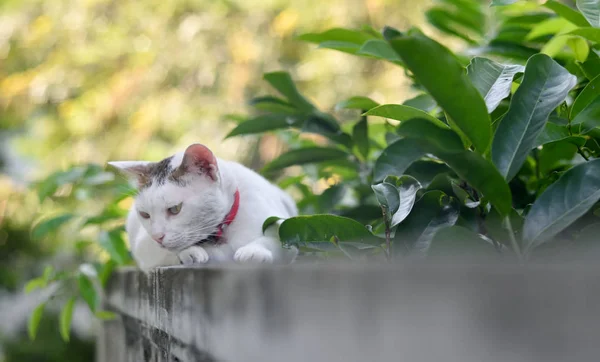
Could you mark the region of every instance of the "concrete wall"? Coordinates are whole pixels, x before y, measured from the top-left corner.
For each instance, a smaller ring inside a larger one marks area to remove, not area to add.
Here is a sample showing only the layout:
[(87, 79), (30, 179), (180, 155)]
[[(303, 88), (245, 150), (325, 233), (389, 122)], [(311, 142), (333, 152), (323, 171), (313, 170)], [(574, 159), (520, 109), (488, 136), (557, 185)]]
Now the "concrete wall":
[(296, 265), (292, 267), (267, 267), (235, 266), (187, 269), (181, 267), (163, 268), (146, 275), (132, 269), (118, 271), (109, 283), (105, 306), (118, 313), (119, 319), (104, 323), (98, 346), (99, 361), (258, 361), (265, 362), (328, 361), (441, 361), (445, 362), (600, 361), (600, 268), (592, 266), (532, 266), (525, 268), (507, 265), (452, 266), (448, 265), (396, 265), (376, 266), (354, 265)]

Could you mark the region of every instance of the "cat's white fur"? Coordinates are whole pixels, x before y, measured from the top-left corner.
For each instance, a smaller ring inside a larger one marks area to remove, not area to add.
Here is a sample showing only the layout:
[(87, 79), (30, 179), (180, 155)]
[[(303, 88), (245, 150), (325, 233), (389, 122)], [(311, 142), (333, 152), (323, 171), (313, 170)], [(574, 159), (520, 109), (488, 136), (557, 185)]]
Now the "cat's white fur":
[[(127, 218), (126, 227), (133, 256), (140, 268), (146, 270), (159, 266), (199, 263), (214, 261), (260, 262), (292, 261), (298, 250), (282, 248), (278, 235), (279, 222), (271, 227), (263, 235), (262, 228), (263, 222), (270, 216), (288, 218), (297, 215), (297, 208), (290, 196), (253, 171), (238, 163), (214, 158), (209, 170), (198, 168), (188, 169), (183, 178), (185, 185), (167, 180), (162, 185), (155, 181), (148, 187), (141, 187)], [(240, 194), (239, 210), (233, 222), (224, 229), (223, 237), (224, 243), (217, 245), (193, 245), (209, 236), (223, 220), (232, 207), (236, 189)], [(134, 179), (143, 170), (157, 164), (143, 161), (121, 161), (108, 163)], [(180, 152), (170, 159), (170, 173), (180, 167), (186, 153)], [(166, 209), (182, 203), (180, 214), (170, 215)], [(165, 234), (161, 245), (151, 235)], [(140, 216), (140, 210), (151, 215), (147, 220)], [(213, 172), (214, 179), (210, 177), (209, 172)]]

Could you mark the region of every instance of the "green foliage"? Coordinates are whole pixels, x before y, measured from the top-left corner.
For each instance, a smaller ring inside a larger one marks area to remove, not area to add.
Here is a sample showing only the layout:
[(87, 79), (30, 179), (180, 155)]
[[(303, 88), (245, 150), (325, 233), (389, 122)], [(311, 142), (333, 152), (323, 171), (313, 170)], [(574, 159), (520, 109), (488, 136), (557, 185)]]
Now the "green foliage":
[[(535, 252), (534, 248), (558, 235), (567, 240), (577, 236), (581, 226), (574, 221), (592, 213), (599, 200), (594, 159), (599, 155), (598, 131), (600, 59), (594, 48), (598, 36), (593, 26), (598, 12), (597, 2), (577, 1), (579, 10), (553, 0), (541, 5), (515, 1), (492, 1), (491, 12), (481, 2), (466, 0), (441, 0), (426, 13), (429, 23), (445, 34), (467, 44), (462, 53), (455, 53), (416, 29), (404, 32), (388, 27), (379, 35), (367, 28), (356, 30), (339, 28), (303, 35), (299, 39), (350, 54), (387, 60), (404, 69), (419, 94), (403, 104), (380, 104), (366, 97), (357, 96), (339, 103), (335, 109), (357, 109), (356, 122), (339, 121), (335, 114), (313, 108), (283, 74), (277, 73), (288, 91), (275, 87), (295, 109), (314, 114), (327, 121), (327, 132), (315, 132), (302, 121), (254, 106), (261, 117), (272, 117), (272, 127), (264, 126), (290, 141), (291, 149), (268, 165), (265, 171), (309, 164), (305, 169), (308, 178), (336, 180), (336, 184), (318, 195), (295, 181), (281, 181), (301, 192), (300, 210), (307, 213), (323, 210), (319, 201), (346, 189), (345, 203), (330, 204), (329, 214), (352, 215), (353, 221), (329, 215), (303, 216), (284, 220), (279, 234), (285, 245), (296, 245), (306, 252), (320, 251), (327, 256), (351, 239), (378, 238), (383, 250), (366, 248), (340, 253), (354, 259), (358, 255), (370, 258), (435, 255), (510, 255), (525, 261)], [(352, 130), (352, 147), (335, 139), (348, 129)], [(365, 215), (374, 205), (381, 209), (380, 216), (359, 217), (363, 209)], [(315, 143), (300, 138), (307, 132), (324, 136)], [(290, 126), (301, 132), (276, 131)]]
[[(268, 72), (263, 79), (278, 94), (256, 97), (249, 102), (253, 113), (239, 122), (227, 137), (257, 135), (269, 132), (282, 140), (287, 149), (269, 163), (261, 171), (297, 197), (302, 216), (282, 220), (274, 217), (265, 220), (263, 231), (280, 220), (279, 235), (284, 247), (299, 247), (302, 256), (336, 257), (379, 260), (441, 255), (509, 257), (525, 262), (550, 240), (569, 248), (574, 240), (589, 233), (588, 220), (599, 221), (598, 157), (600, 153), (599, 105), (600, 57), (597, 52), (599, 10), (597, 1), (577, 1), (578, 10), (558, 2), (492, 1), (493, 7), (476, 0), (440, 0), (426, 13), (429, 23), (446, 36), (444, 44), (462, 44), (457, 53), (414, 28), (406, 32), (386, 27), (380, 33), (369, 27), (358, 29), (334, 29), (301, 35), (297, 39), (373, 62), (384, 61), (404, 71), (415, 93), (414, 97), (395, 104), (383, 104), (363, 95), (339, 99), (334, 110), (321, 109), (294, 82), (289, 72)], [(113, 223), (125, 214), (120, 205), (124, 185), (99, 167), (76, 167), (52, 175), (38, 184), (39, 199), (55, 198), (61, 188), (72, 187), (83, 198), (92, 190), (104, 194), (107, 206), (94, 216), (76, 211), (40, 223), (35, 233), (40, 239), (63, 230), (58, 227), (78, 224), (97, 228), (97, 239), (81, 241), (101, 250), (103, 262), (61, 276), (57, 273), (30, 281), (29, 290), (59, 283), (69, 297), (80, 297), (99, 318), (110, 318), (110, 313), (98, 310), (98, 288), (104, 284), (114, 267), (131, 263), (120, 225)], [(68, 329), (61, 321), (62, 334)]]

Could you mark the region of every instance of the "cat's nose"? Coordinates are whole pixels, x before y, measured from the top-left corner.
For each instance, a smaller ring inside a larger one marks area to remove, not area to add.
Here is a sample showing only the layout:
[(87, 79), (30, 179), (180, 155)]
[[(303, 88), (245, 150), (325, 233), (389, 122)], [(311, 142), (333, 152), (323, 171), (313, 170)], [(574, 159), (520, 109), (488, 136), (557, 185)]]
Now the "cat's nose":
[(152, 238), (157, 242), (161, 245), (164, 239), (165, 235), (164, 233), (159, 233), (161, 234), (156, 234), (152, 235)]

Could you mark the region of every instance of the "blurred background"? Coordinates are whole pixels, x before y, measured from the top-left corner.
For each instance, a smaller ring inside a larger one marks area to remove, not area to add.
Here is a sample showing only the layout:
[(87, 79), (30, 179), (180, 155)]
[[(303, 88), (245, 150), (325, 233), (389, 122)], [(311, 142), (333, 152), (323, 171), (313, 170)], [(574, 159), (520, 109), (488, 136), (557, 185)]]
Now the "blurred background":
[[(264, 71), (288, 70), (302, 92), (323, 110), (332, 110), (337, 102), (356, 95), (368, 96), (381, 103), (401, 103), (412, 94), (402, 69), (384, 62), (349, 56), (343, 53), (317, 50), (315, 46), (295, 39), (297, 35), (335, 27), (358, 28), (366, 24), (380, 30), (385, 24), (401, 29), (418, 24), (429, 35), (440, 36), (424, 25), (424, 12), (430, 0), (307, 0), (296, 2), (285, 0), (195, 0), (120, 0), (0, 0), (0, 361), (89, 361), (93, 359), (94, 323), (86, 308), (76, 307), (70, 343), (63, 343), (57, 329), (57, 310), (46, 308), (35, 342), (28, 341), (26, 329), (28, 315), (43, 295), (39, 293), (24, 295), (24, 282), (41, 274), (47, 264), (57, 267), (76, 263), (85, 235), (97, 234), (96, 226), (74, 226), (44, 237), (32, 232), (41, 219), (68, 209), (68, 205), (42, 196), (36, 181), (74, 165), (104, 164), (109, 160), (159, 160), (194, 142), (204, 143), (220, 157), (237, 160), (257, 169), (284, 149), (285, 145), (270, 136), (223, 139), (241, 117), (247, 115), (247, 99), (269, 92), (262, 78)], [(73, 197), (79, 209), (98, 209), (101, 196), (90, 183), (88, 189), (79, 190)], [(69, 195), (72, 190), (56, 188), (46, 192)], [(124, 197), (121, 206), (126, 209), (131, 200)]]

